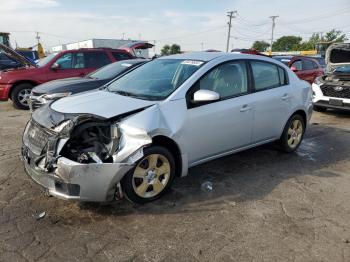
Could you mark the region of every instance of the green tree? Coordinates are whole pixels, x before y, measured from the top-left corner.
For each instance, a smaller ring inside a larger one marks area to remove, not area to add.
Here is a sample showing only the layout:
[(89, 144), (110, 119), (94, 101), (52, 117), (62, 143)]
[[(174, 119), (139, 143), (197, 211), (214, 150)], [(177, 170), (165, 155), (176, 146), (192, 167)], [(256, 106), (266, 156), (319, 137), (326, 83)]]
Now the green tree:
[(272, 47), (273, 51), (292, 51), (298, 49), (301, 43), (302, 39), (301, 37), (297, 36), (282, 36), (273, 43)]
[(161, 55), (163, 56), (168, 55), (181, 53), (181, 49), (180, 45), (174, 44), (170, 45), (172, 46), (168, 45), (164, 45), (162, 49), (161, 50)]
[(181, 53), (181, 49), (180, 45), (174, 44), (170, 46), (170, 54), (177, 54)]
[(270, 44), (264, 41), (255, 41), (252, 46), (252, 48), (258, 50), (256, 51), (265, 52), (267, 50), (270, 45)]
[(163, 56), (171, 54), (170, 53), (170, 46), (168, 45), (164, 45), (162, 49), (161, 50), (161, 55)]
[(324, 39), (324, 41), (331, 42), (331, 41), (336, 42), (343, 42), (347, 40), (348, 40), (346, 36), (342, 31), (334, 29), (332, 29), (332, 30), (326, 33)]

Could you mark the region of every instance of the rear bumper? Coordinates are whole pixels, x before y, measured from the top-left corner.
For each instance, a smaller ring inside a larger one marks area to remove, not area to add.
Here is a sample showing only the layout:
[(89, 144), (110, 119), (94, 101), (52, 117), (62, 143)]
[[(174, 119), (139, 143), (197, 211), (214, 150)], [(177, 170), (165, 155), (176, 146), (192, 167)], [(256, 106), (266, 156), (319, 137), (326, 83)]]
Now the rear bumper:
[(55, 170), (51, 172), (47, 172), (41, 169), (36, 162), (36, 156), (27, 147), (23, 146), (21, 155), (25, 170), (29, 177), (43, 188), (49, 194), (58, 198), (66, 200), (74, 200), (98, 202), (110, 201), (113, 200), (120, 181), (123, 177), (133, 166), (133, 165), (126, 163), (103, 163), (83, 164), (75, 162), (64, 157), (58, 158)]
[(3, 101), (7, 101), (9, 97), (10, 90), (12, 85), (10, 84), (0, 84), (0, 100)]

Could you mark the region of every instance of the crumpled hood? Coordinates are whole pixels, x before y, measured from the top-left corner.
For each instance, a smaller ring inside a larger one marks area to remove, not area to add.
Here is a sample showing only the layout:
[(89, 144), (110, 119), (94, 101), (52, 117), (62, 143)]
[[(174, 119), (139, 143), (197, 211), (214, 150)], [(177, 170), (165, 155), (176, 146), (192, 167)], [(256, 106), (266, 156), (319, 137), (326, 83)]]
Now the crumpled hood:
[(343, 66), (350, 65), (350, 43), (335, 43), (330, 46), (326, 51), (325, 57), (325, 61), (327, 65), (327, 70), (328, 72), (332, 72), (337, 68)]
[(148, 101), (124, 96), (105, 91), (93, 91), (91, 92), (74, 95), (60, 99), (52, 103), (50, 106), (55, 111), (67, 114), (90, 114), (98, 116), (105, 118), (110, 118), (153, 105), (157, 103), (156, 101)]

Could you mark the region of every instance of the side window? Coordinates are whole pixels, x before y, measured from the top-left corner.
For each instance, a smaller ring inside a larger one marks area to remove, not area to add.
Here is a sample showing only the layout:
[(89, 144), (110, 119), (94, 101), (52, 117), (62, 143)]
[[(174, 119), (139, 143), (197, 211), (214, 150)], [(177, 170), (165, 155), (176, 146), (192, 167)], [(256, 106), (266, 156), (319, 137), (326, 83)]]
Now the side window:
[(59, 68), (62, 69), (69, 69), (73, 68), (72, 65), (73, 60), (72, 57), (72, 53), (67, 53), (63, 55), (56, 60), (56, 63), (59, 64)]
[(196, 90), (200, 89), (209, 90), (217, 92), (220, 96), (220, 98), (224, 98), (236, 96), (247, 93), (248, 91), (248, 86), (246, 66), (245, 62), (240, 61), (238, 62), (231, 62), (220, 65), (212, 70), (199, 80), (196, 84)]
[(85, 67), (90, 68), (99, 68), (110, 63), (112, 63), (111, 62), (108, 56), (105, 52), (86, 52), (85, 54), (84, 52), (85, 60)]
[(313, 61), (309, 60), (303, 60), (303, 70), (312, 70), (318, 67), (316, 65)]
[(131, 59), (132, 57), (128, 54), (121, 52), (113, 52), (112, 54), (114, 58), (118, 61), (123, 60)]
[(291, 66), (292, 67), (294, 67), (299, 71), (303, 70), (302, 69), (302, 61), (300, 60), (298, 60), (294, 62), (293, 63)]
[(74, 58), (75, 58), (73, 62), (73, 68), (78, 69), (86, 68), (85, 67), (85, 60), (84, 53), (74, 53)]
[(281, 85), (280, 82), (280, 78), (278, 68), (276, 65), (270, 63), (253, 61), (251, 63), (254, 81), (255, 83), (255, 89), (256, 91), (260, 91), (277, 87)]

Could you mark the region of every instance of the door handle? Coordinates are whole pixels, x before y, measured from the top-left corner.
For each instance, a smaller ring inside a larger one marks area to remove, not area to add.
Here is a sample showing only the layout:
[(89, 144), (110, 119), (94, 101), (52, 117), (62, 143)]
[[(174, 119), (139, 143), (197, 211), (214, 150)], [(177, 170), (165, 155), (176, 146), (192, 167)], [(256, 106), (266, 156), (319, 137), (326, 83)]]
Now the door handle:
[(281, 98), (283, 99), (281, 100), (286, 100), (290, 98), (289, 94), (284, 94)]
[(252, 109), (252, 107), (251, 107), (246, 104), (245, 105), (244, 104), (240, 110), (240, 112), (244, 112)]

